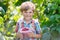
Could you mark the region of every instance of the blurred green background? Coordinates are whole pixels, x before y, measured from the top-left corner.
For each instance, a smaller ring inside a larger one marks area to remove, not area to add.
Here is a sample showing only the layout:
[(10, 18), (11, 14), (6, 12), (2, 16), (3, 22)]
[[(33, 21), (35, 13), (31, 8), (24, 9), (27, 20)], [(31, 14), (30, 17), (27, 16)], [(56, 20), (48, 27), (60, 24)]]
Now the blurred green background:
[(33, 17), (34, 18), (36, 19), (37, 17), (40, 23), (40, 25), (42, 29), (42, 36), (41, 40), (60, 40), (60, 0), (0, 0), (0, 40), (16, 40), (14, 39), (15, 37), (15, 32), (14, 32), (17, 20), (22, 16), (20, 10), (20, 6), (22, 2), (29, 1), (33, 2), (36, 6), (35, 12), (33, 13), (35, 13)]

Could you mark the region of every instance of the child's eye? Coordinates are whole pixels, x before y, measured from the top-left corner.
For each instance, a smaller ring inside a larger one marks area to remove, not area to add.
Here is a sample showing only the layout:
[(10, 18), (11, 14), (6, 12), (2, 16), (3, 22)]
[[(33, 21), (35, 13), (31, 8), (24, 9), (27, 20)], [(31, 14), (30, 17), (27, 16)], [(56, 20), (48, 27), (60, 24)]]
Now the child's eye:
[(24, 12), (27, 13), (34, 13), (32, 12)]
[(34, 12), (30, 12), (28, 13), (32, 13)]
[(26, 11), (25, 13), (27, 13)]

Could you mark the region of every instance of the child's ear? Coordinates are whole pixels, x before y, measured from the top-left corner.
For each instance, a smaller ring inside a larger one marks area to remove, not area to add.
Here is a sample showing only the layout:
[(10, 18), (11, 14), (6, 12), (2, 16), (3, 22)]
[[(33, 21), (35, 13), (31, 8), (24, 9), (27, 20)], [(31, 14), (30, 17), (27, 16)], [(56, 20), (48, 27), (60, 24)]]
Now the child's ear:
[(24, 12), (26, 11), (22, 11), (22, 15)]
[(22, 10), (21, 15), (23, 15), (23, 11)]
[(22, 16), (22, 12), (20, 12), (21, 14)]

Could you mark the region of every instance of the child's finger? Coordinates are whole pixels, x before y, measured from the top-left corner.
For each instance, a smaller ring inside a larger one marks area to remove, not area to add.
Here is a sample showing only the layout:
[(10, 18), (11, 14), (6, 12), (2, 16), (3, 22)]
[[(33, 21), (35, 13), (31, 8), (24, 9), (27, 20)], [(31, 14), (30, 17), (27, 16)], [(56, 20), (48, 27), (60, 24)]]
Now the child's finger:
[(20, 38), (23, 39), (23, 34), (20, 34)]
[(33, 35), (33, 33), (28, 33), (28, 35), (27, 33), (28, 37), (32, 37)]

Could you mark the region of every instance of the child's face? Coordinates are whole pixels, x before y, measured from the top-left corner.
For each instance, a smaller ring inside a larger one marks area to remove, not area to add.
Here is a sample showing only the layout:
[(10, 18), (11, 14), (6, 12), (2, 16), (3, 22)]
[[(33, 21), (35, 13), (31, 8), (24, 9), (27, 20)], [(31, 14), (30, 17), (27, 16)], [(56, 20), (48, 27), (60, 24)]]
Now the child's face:
[(33, 15), (34, 14), (32, 10), (26, 10), (28, 11), (23, 11), (22, 13), (26, 21), (27, 20), (31, 20)]

